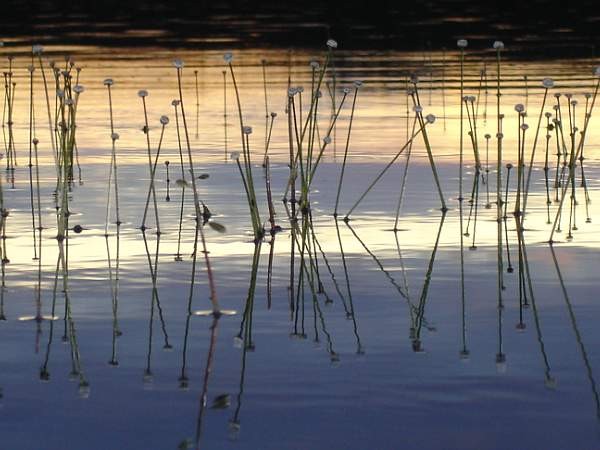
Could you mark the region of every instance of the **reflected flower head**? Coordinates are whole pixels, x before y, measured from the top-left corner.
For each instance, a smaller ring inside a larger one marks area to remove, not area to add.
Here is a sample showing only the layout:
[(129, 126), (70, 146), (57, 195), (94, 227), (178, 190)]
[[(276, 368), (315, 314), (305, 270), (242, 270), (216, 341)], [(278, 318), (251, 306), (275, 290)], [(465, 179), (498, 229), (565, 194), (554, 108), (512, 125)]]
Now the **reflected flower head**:
[(83, 85), (78, 85), (80, 84), (76, 85), (75, 85), (73, 89), (76, 94), (80, 94), (84, 92), (85, 89)]
[(468, 41), (465, 39), (459, 39), (457, 42), (457, 47), (461, 48), (462, 49), (467, 47), (468, 45)]
[(326, 43), (327, 47), (331, 48), (332, 49), (336, 49), (338, 46), (338, 42), (333, 39), (328, 39)]
[(505, 49), (504, 48), (504, 43), (501, 41), (495, 41), (493, 44), (493, 48), (497, 50)]
[(40, 55), (42, 54), (44, 49), (43, 48), (41, 45), (37, 44), (32, 46), (32, 53), (35, 55)]

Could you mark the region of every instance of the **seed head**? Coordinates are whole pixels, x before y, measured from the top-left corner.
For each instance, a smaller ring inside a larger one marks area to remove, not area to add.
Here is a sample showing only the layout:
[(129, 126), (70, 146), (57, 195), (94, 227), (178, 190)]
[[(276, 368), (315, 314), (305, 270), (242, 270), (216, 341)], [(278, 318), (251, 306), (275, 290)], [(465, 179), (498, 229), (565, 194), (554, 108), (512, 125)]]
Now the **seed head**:
[(554, 81), (550, 78), (544, 78), (542, 82), (543, 87), (547, 89), (554, 87)]
[(336, 49), (338, 47), (338, 43), (333, 39), (328, 39), (326, 43), (327, 47), (329, 47), (331, 49)]

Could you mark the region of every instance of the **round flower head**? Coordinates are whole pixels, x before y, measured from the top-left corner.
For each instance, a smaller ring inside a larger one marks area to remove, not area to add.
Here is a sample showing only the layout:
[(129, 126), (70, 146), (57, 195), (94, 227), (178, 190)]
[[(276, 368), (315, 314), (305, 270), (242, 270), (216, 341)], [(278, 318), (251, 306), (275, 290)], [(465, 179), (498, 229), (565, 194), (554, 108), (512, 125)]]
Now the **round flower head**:
[(64, 96), (64, 91), (61, 89), (57, 89), (56, 92), (57, 97), (59, 98), (63, 98)]
[(148, 91), (146, 90), (139, 90), (138, 92), (138, 96), (142, 98), (146, 97), (147, 95), (148, 97)]
[(486, 138), (484, 139), (490, 139), (491, 137), (492, 136), (488, 133), (486, 133), (484, 137)]
[(465, 97), (464, 95), (462, 99), (463, 101), (464, 102), (468, 102), (469, 98), (469, 97), (465, 95)]
[(571, 105), (574, 106), (576, 106), (578, 102), (577, 103), (577, 99), (576, 101), (575, 99), (571, 101)]
[(542, 82), (543, 87), (547, 89), (554, 87), (554, 81), (550, 78), (544, 78)]
[(550, 112), (547, 112), (546, 111), (545, 116), (548, 120), (551, 116), (551, 113)]
[(515, 110), (516, 111), (520, 113), (524, 111), (525, 109), (523, 104), (516, 104), (514, 108)]
[(346, 95), (350, 93), (350, 89), (346, 87), (346, 88), (343, 89), (343, 93)]
[(407, 95), (411, 96), (415, 94), (415, 89), (413, 87), (409, 87), (407, 90)]
[(276, 112), (272, 112), (271, 111), (270, 116), (273, 118), (277, 117), (277, 113)]
[(312, 59), (309, 64), (312, 69), (318, 70), (320, 66), (319, 62), (316, 59)]
[(332, 49), (336, 49), (338, 47), (338, 43), (334, 40), (332, 39), (328, 39), (326, 43), (327, 47), (331, 48)]
[(225, 62), (228, 64), (230, 64), (232, 62), (233, 58), (233, 54), (230, 52), (226, 52), (223, 57)]
[(34, 145), (38, 145), (39, 144), (39, 140), (37, 138), (33, 138), (32, 142)]
[(109, 78), (108, 78), (104, 80), (103, 84), (106, 86), (112, 86), (114, 84), (113, 79)]
[(315, 96), (316, 94), (316, 98), (321, 98), (322, 96), (322, 92), (319, 90), (317, 90)]
[(469, 95), (468, 100), (470, 103), (474, 103), (476, 101), (476, 97), (474, 96), (470, 96)]
[(329, 135), (325, 137), (324, 137), (323, 141), (326, 145), (331, 143), (332, 141), (331, 137)]
[(503, 139), (504, 135), (503, 137), (503, 133), (497, 133), (496, 136), (497, 139)]
[(524, 123), (521, 125), (521, 129), (524, 131), (525, 131), (529, 128), (528, 124)]
[(553, 105), (553, 108), (556, 112), (559, 108), (558, 105)]
[(435, 115), (431, 114), (428, 114), (425, 118), (427, 122), (427, 123), (432, 124), (434, 123), (436, 119)]
[(561, 94), (560, 93), (556, 93), (555, 92), (554, 97), (558, 99), (559, 97), (560, 99)]
[(288, 95), (289, 97), (293, 97), (297, 92), (297, 88), (291, 87), (288, 90)]
[(232, 160), (238, 160), (240, 156), (240, 153), (236, 151), (232, 152), (231, 151), (230, 158)]
[(512, 170), (513, 166), (511, 163), (507, 163), (509, 164), (506, 164), (506, 168), (510, 170), (511, 168)]
[(182, 69), (184, 66), (184, 62), (180, 59), (178, 58), (173, 60), (173, 66), (178, 69)]
[(247, 135), (253, 134), (252, 133), (252, 127), (248, 126), (244, 126), (243, 129), (243, 133)]
[(595, 76), (599, 76), (600, 78), (600, 66), (599, 66), (595, 68), (593, 73), (594, 73)]
[(41, 45), (37, 44), (32, 46), (32, 53), (35, 55), (41, 55), (42, 51), (43, 53), (43, 48)]
[(591, 93), (587, 92), (585, 94), (584, 92), (584, 96), (586, 99), (590, 99), (592, 97)]
[(501, 41), (495, 41), (493, 44), (493, 48), (496, 50), (500, 50), (504, 49), (504, 43)]
[(112, 133), (111, 135), (111, 139), (114, 141), (118, 140), (120, 136), (119, 135), (118, 133)]
[(566, 98), (570, 100), (572, 98), (572, 94), (571, 93), (567, 93), (566, 95), (565, 93)]
[(353, 83), (356, 88), (360, 88), (363, 84), (364, 83), (360, 80), (355, 80), (354, 83)]
[(65, 105), (69, 106), (73, 106), (74, 104), (74, 102), (72, 98), (67, 98), (65, 101)]
[(162, 115), (160, 118), (160, 123), (163, 125), (167, 125), (169, 123), (169, 119), (166, 115)]
[(417, 84), (418, 82), (418, 75), (414, 73), (410, 75), (410, 82), (414, 84)]
[(304, 92), (304, 88), (302, 86), (298, 86), (296, 89), (298, 93), (302, 93)]
[(421, 113), (423, 110), (422, 106), (420, 105), (416, 105), (413, 107), (413, 111), (417, 113)]
[(76, 85), (75, 85), (73, 89), (76, 94), (80, 94), (84, 92), (85, 89), (83, 85), (78, 85), (80, 84)]
[(28, 65), (27, 70), (30, 72), (28, 73), (33, 73), (34, 71), (34, 66), (32, 65)]
[(468, 41), (465, 39), (459, 39), (457, 42), (457, 46), (462, 49), (467, 47), (468, 45)]
[(180, 102), (178, 99), (174, 99), (173, 101), (172, 99), (172, 103), (171, 101), (172, 106), (178, 106)]

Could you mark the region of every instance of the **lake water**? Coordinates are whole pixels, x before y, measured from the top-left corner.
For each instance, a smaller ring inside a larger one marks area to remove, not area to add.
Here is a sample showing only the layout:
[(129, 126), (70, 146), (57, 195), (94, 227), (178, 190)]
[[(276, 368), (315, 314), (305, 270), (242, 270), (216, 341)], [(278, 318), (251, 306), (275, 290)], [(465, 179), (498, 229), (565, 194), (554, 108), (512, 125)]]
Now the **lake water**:
[[(477, 133), (483, 168), (489, 168), (489, 185), (481, 181), (476, 228), (469, 201), (476, 167), (465, 112), (463, 231), (463, 251), (458, 197), (460, 108), (459, 58), (456, 52), (335, 51), (336, 99), (356, 79), (362, 80), (352, 125), (348, 160), (337, 220), (332, 216), (352, 105), (344, 105), (331, 143), (317, 169), (311, 195), (312, 233), (303, 259), (283, 199), (289, 175), (287, 84), (305, 86), (305, 117), (310, 103), (310, 58), (323, 59), (325, 52), (251, 49), (233, 52), (245, 123), (254, 127), (249, 139), (262, 220), (268, 222), (264, 172), (265, 106), (262, 59), (266, 60), (267, 111), (276, 112), (269, 152), (276, 222), (284, 229), (255, 246), (246, 198), (238, 169), (228, 154), (241, 149), (234, 92), (227, 72), (227, 116), (224, 120), (224, 52), (75, 46), (46, 48), (44, 57), (61, 63), (67, 52), (81, 69), (80, 81), (85, 87), (78, 104), (77, 141), (82, 176), (71, 186), (69, 223), (84, 228), (68, 237), (68, 303), (62, 288), (54, 196), (56, 174), (49, 138), (44, 91), (39, 69), (34, 72), (34, 111), (40, 156), (41, 246), (33, 245), (29, 167), (29, 48), (7, 45), (4, 50), (15, 55), (14, 131), (18, 167), (1, 175), (7, 222), (0, 331), (1, 449), (326, 449), (551, 449), (600, 447), (600, 403), (595, 378), (600, 366), (597, 293), (599, 176), (597, 111), (593, 111), (586, 139), (584, 164), (588, 203), (577, 166), (577, 229), (568, 240), (568, 200), (552, 247), (548, 242), (558, 203), (547, 204), (544, 170), (546, 118), (542, 119), (521, 247), (513, 213), (517, 180), (519, 124), (513, 105), (521, 102), (527, 109), (526, 156), (529, 160), (544, 91), (540, 80), (551, 76), (556, 83), (543, 110), (552, 112), (559, 91), (567, 145), (571, 116), (582, 131), (587, 93), (594, 92), (593, 60), (508, 61), (502, 62), (503, 181), (512, 162), (506, 220), (501, 223), (504, 288), (499, 309), (496, 196), (496, 74), (494, 53), (467, 54), (465, 95), (477, 95)], [(189, 188), (182, 209), (178, 144), (172, 100), (178, 97), (174, 57), (184, 60), (184, 97), (196, 172), (210, 175), (198, 182), (200, 198), (227, 232), (204, 228), (220, 306), (238, 313), (215, 318), (190, 313), (211, 308), (203, 253), (194, 266), (195, 212)], [(375, 177), (406, 143), (414, 114), (405, 94), (409, 74), (420, 73), (419, 92), (424, 113), (438, 116), (428, 132), (448, 211), (444, 216), (422, 137), (415, 138), (403, 187), (406, 151), (354, 211), (349, 222), (341, 220)], [(162, 113), (169, 116), (155, 179), (162, 235), (157, 236), (151, 208), (145, 234), (139, 229), (150, 179), (140, 89), (147, 89), (152, 153), (156, 152)], [(104, 234), (111, 145), (107, 92), (102, 81), (111, 76), (117, 149), (121, 227), (111, 224)], [(554, 131), (549, 142), (549, 195), (555, 199), (556, 147)], [(330, 93), (319, 115), (321, 139), (331, 118)], [(567, 92), (579, 102), (569, 117)], [(394, 218), (402, 190), (403, 204), (397, 225)], [(485, 158), (485, 134), (489, 132), (489, 166)], [(171, 162), (167, 192), (166, 160)], [(310, 271), (300, 269), (312, 257)], [(22, 320), (40, 315), (46, 320)]]

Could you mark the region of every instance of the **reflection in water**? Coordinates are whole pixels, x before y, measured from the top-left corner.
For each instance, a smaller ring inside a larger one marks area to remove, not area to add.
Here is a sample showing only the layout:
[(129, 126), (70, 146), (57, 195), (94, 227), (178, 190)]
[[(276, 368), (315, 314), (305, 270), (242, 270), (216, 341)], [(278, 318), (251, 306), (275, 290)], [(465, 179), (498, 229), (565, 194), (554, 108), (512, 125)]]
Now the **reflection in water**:
[(577, 341), (581, 354), (586, 370), (586, 374), (590, 384), (596, 409), (596, 416), (600, 421), (600, 398), (597, 387), (589, 357), (580, 332), (574, 312), (572, 304), (569, 298), (553, 245), (550, 245), (550, 249), (562, 292), (568, 312), (571, 325)]
[(153, 341), (154, 321), (155, 309), (157, 309), (162, 333), (164, 341), (163, 350), (169, 350), (173, 348), (169, 342), (169, 338), (158, 292), (157, 282), (158, 276), (158, 269), (159, 253), (161, 234), (156, 234), (156, 245), (153, 259), (150, 251), (145, 230), (142, 230), (142, 234), (149, 268), (149, 272), (152, 284), (151, 303), (149, 317), (149, 322), (148, 347), (146, 357), (146, 367), (144, 371), (144, 383), (149, 387), (153, 382), (153, 375), (151, 367)]
[[(562, 364), (555, 287), (560, 283), (600, 418), (600, 404), (593, 375), (594, 355), (586, 352), (553, 246), (551, 250), (558, 279), (549, 274), (549, 260), (540, 256), (553, 213), (556, 234), (563, 225), (567, 239), (581, 235), (581, 247), (569, 246), (581, 271), (594, 287), (587, 251), (597, 245), (589, 207), (599, 173), (591, 144), (584, 150), (596, 93), (585, 96), (585, 106), (574, 104), (575, 97), (558, 96), (551, 114), (545, 105), (549, 87), (522, 86), (522, 70), (502, 60), (502, 78), (498, 50), (496, 73), (488, 72), (485, 60), (475, 57), (462, 69), (460, 98), (446, 104), (446, 93), (458, 90), (457, 67), (437, 67), (434, 53), (423, 58), (422, 81), (398, 73), (393, 53), (379, 60), (385, 66), (372, 69), (341, 53), (325, 65), (299, 66), (304, 53), (288, 54), (287, 62), (247, 63), (256, 53), (243, 54), (235, 73), (235, 88), (242, 99), (263, 98), (256, 107), (250, 101), (240, 114), (241, 144), (228, 143), (228, 75), (210, 59), (218, 55), (190, 52), (193, 80), (177, 61), (177, 94), (163, 66), (171, 56), (162, 54), (147, 76), (135, 60), (127, 59), (133, 69), (124, 71), (114, 62), (103, 61), (80, 70), (70, 60), (53, 70), (49, 84), (44, 77), (45, 57), (28, 76), (30, 96), (14, 88), (25, 74), (5, 75), (5, 155), (9, 168), (0, 198), (2, 352), (8, 356), (2, 384), (28, 407), (49, 393), (31, 393), (26, 376), (31, 349), (22, 342), (29, 329), (14, 331), (10, 316), (34, 321), (37, 353), (44, 332), (48, 332), (39, 362), (39, 379), (50, 382), (50, 371), (67, 366), (85, 398), (93, 380), (100, 394), (88, 401), (95, 428), (108, 437), (105, 398), (132, 417), (145, 417), (149, 410), (175, 430), (182, 417), (195, 417), (195, 432), (179, 448), (214, 447), (224, 435), (212, 423), (211, 411), (229, 407), (229, 393), (211, 397), (213, 385), (222, 392), (237, 392), (229, 423), (230, 436), (237, 440), (243, 416), (247, 433), (239, 444), (261, 449), (253, 433), (263, 434), (263, 421), (274, 431), (289, 412), (309, 404), (312, 414), (294, 424), (300, 428), (324, 420), (340, 448), (364, 447), (364, 441), (342, 441), (349, 429), (365, 421), (354, 408), (347, 408), (348, 422), (331, 421), (326, 411), (347, 407), (348, 398), (358, 398), (372, 419), (374, 446), (385, 447), (390, 430), (378, 414), (389, 406), (410, 405), (399, 417), (412, 428), (416, 403), (434, 420), (440, 398), (451, 413), (464, 414), (464, 404), (479, 394), (470, 376), (493, 381), (483, 394), (502, 400), (480, 413), (502, 415), (502, 401), (517, 383), (529, 383), (541, 366), (526, 357), (526, 344), (513, 345), (514, 329), (504, 325), (513, 320), (525, 340), (531, 318), (547, 387), (557, 388), (554, 376), (569, 377), (576, 369)], [(541, 105), (534, 137), (526, 132), (524, 111), (503, 118), (499, 112), (510, 100), (498, 100), (496, 122), (499, 155), (496, 187), (489, 162), (488, 77), (496, 77), (496, 94), (515, 100), (526, 90), (525, 103)], [(557, 415), (565, 411), (579, 421), (588, 417), (566, 398), (543, 397), (538, 391), (510, 396), (512, 402), (545, 425), (549, 419), (531, 408), (542, 398)], [(447, 211), (445, 193), (455, 181), (458, 103), (472, 151), (459, 167), (459, 211)], [(405, 357), (394, 332), (406, 326), (414, 353), (424, 353), (424, 331), (438, 332), (428, 337), (428, 354), (417, 363), (402, 365), (402, 382), (390, 380), (399, 356)], [(148, 82), (153, 102), (141, 95), (144, 112), (144, 148), (136, 117), (124, 114), (119, 107)], [(145, 387), (157, 387), (152, 393), (123, 388), (123, 399), (105, 394), (128, 377), (130, 369), (143, 370)], [(182, 392), (164, 419), (164, 394), (172, 388), (153, 381), (168, 370)], [(505, 371), (508, 350), (520, 373), (507, 384), (497, 383), (489, 355), (493, 346), (498, 370)], [(205, 352), (202, 383), (190, 383), (190, 373), (197, 369), (188, 354), (193, 343)], [(577, 92), (590, 87), (588, 78), (573, 78), (573, 69), (555, 65), (564, 84)], [(188, 129), (182, 96), (195, 93), (195, 134)], [(543, 116), (547, 121), (542, 175), (536, 173), (542, 157), (534, 158)], [(395, 90), (407, 87), (405, 116), (388, 112), (387, 98), (397, 110)], [(241, 322), (219, 320), (235, 311), (220, 308), (215, 291), (226, 308), (243, 296)], [(470, 364), (457, 369), (439, 354), (457, 348)], [(245, 154), (236, 163), (205, 164), (239, 146)], [(122, 367), (108, 377), (96, 364), (96, 353), (110, 352), (109, 365)], [(99, 85), (89, 89), (89, 103), (78, 106), (80, 75)], [(420, 397), (410, 404), (414, 380), (431, 385), (432, 398)], [(157, 233), (150, 234), (142, 218), (142, 235), (129, 225), (147, 214), (150, 207)], [(158, 105), (173, 108), (175, 130), (156, 118)], [(408, 289), (411, 271), (425, 270), (418, 298)], [(192, 317), (210, 315), (208, 333), (198, 340)], [(194, 308), (194, 294), (202, 286), (210, 296), (211, 307)], [(217, 333), (233, 335), (238, 354), (227, 348), (217, 348)], [(32, 253), (37, 260), (33, 315), (29, 300)], [(107, 144), (106, 95), (108, 99), (111, 148), (85, 148), (87, 141)], [(28, 168), (16, 165), (18, 144), (31, 150)], [(468, 199), (468, 213), (462, 199), (463, 169), (470, 166)], [(341, 95), (343, 81), (356, 75), (368, 80)], [(67, 353), (56, 352), (54, 335), (62, 324)], [(49, 114), (49, 137), (34, 122), (43, 109)], [(180, 280), (187, 248), (191, 250), (191, 279)], [(449, 379), (456, 383), (456, 398), (436, 393)], [(65, 423), (81, 424), (65, 395)], [(176, 347), (177, 353), (157, 358), (153, 351), (157, 337), (166, 351)], [(304, 344), (310, 339), (327, 353), (315, 359)], [(398, 295), (406, 301), (408, 314), (397, 315), (397, 302), (385, 301)], [(75, 182), (79, 157), (87, 174), (85, 187)], [(443, 108), (444, 133), (427, 113)], [(343, 161), (335, 161), (336, 129), (344, 147)], [(198, 257), (205, 259), (206, 283), (198, 282)], [(103, 77), (114, 70), (121, 78), (118, 98), (112, 80)], [(389, 281), (380, 286), (372, 273), (373, 264)], [(497, 299), (489, 302), (493, 276), (498, 276)], [(54, 214), (57, 234), (41, 226)], [(194, 193), (194, 215), (186, 216), (190, 190)], [(150, 141), (151, 124), (161, 127), (159, 140)], [(151, 302), (142, 308), (134, 300), (137, 291)], [(296, 434), (298, 446), (312, 448), (314, 443)], [(514, 204), (515, 230), (508, 219), (509, 203)], [(394, 217), (394, 243), (385, 231)], [(166, 185), (156, 167), (168, 166)], [(111, 341), (96, 338), (105, 332), (110, 322)], [(368, 364), (358, 365), (368, 342)], [(289, 383), (290, 374), (312, 383)], [(480, 137), (485, 130), (485, 168)], [(245, 245), (251, 222), (253, 246)], [(272, 202), (283, 191), (284, 205)], [(254, 355), (253, 377), (246, 376)], [(287, 221), (276, 220), (285, 207)], [(139, 160), (147, 155), (148, 171)], [(184, 291), (188, 302), (176, 302)], [(353, 92), (352, 106), (343, 102)], [(570, 208), (561, 206), (569, 194)], [(14, 263), (8, 265), (7, 245)], [(166, 196), (180, 200), (161, 203)], [(295, 86), (308, 81), (310, 89)], [(349, 212), (338, 222), (339, 211)], [(575, 206), (585, 200), (586, 210)]]

